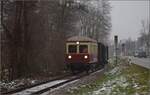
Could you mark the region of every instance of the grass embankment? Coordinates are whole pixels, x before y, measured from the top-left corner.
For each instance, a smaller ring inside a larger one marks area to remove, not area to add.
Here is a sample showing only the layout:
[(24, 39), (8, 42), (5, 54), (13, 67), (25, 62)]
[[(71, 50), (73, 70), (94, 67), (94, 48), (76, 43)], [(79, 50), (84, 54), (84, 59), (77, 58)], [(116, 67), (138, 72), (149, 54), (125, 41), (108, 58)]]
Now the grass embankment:
[(109, 65), (109, 66), (111, 69), (107, 72), (105, 73), (103, 77), (99, 77), (94, 83), (91, 83), (86, 85), (82, 85), (79, 87), (73, 88), (68, 91), (68, 95), (150, 95), (150, 70), (133, 64), (129, 64), (127, 60), (128, 59), (120, 59), (117, 65), (116, 63), (115, 65), (114, 61), (111, 61)]

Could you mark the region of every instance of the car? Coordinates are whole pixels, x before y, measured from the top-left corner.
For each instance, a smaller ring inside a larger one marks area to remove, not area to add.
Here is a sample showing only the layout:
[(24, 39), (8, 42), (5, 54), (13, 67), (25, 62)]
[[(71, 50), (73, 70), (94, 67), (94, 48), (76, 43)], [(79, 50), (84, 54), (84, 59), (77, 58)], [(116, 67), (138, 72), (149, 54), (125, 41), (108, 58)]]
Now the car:
[(142, 58), (146, 58), (147, 57), (146, 52), (139, 52), (137, 57)]
[(138, 57), (138, 52), (135, 52), (134, 57)]

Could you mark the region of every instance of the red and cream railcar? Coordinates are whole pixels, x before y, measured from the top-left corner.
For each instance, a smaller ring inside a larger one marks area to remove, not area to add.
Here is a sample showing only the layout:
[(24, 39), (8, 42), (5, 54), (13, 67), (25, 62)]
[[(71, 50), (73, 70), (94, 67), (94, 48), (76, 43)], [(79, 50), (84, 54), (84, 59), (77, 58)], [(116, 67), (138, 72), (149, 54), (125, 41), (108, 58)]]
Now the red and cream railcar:
[(77, 36), (73, 37), (72, 37), (67, 40), (66, 45), (66, 61), (67, 65), (72, 71), (73, 72), (81, 70), (84, 70), (89, 71), (92, 65), (96, 63), (97, 63), (98, 60), (97, 57), (98, 59), (97, 55), (98, 57), (97, 51), (98, 53), (97, 49), (98, 51), (98, 45), (96, 40), (91, 39), (87, 37)]

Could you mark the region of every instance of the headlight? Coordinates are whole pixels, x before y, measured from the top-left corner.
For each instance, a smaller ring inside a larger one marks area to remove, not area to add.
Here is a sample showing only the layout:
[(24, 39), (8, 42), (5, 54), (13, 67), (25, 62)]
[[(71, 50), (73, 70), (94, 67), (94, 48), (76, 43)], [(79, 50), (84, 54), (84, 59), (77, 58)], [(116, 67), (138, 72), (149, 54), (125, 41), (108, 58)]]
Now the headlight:
[(86, 59), (89, 57), (86, 55), (83, 57)]
[(79, 45), (79, 42), (77, 42), (75, 43)]
[(73, 57), (69, 55), (68, 58), (69, 59), (71, 59)]

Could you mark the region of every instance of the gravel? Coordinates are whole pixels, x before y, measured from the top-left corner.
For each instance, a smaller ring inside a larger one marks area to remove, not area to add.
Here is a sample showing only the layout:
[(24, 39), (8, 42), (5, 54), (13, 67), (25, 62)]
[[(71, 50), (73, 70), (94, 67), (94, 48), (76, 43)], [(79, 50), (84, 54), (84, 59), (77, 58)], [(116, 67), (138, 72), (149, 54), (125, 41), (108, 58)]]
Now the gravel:
[(72, 82), (64, 85), (58, 88), (53, 89), (48, 92), (46, 92), (47, 93), (42, 95), (46, 95), (48, 93), (50, 93), (48, 95), (65, 95), (69, 94), (67, 93), (73, 90), (70, 89), (78, 89), (78, 87), (83, 86), (84, 86), (93, 82), (98, 79), (98, 78), (103, 77), (105, 71), (108, 69), (107, 66), (105, 68), (101, 70), (91, 74), (80, 79)]

